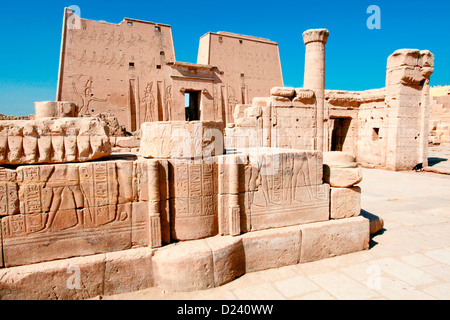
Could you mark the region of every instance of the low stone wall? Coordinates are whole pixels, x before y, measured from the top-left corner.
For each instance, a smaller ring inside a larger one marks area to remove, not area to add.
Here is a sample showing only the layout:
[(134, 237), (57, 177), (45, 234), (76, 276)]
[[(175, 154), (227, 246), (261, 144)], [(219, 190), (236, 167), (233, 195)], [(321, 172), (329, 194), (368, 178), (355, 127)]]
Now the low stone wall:
[[(102, 159), (83, 163), (35, 164), (0, 167), (0, 221), (1, 225), (0, 276), (0, 298), (47, 298), (66, 299), (85, 298), (155, 286), (175, 291), (197, 290), (221, 285), (244, 273), (314, 260), (368, 248), (370, 227), (367, 218), (355, 218), (360, 212), (360, 193), (354, 185), (362, 179), (353, 155), (342, 153), (328, 154), (324, 171), (322, 152), (267, 147), (236, 149), (226, 155), (222, 146), (207, 129), (216, 128), (217, 123), (204, 122), (199, 126), (188, 122), (181, 125), (189, 135), (182, 141), (172, 139), (176, 124), (144, 124), (140, 148), (146, 148), (143, 158), (136, 155), (111, 155)], [(72, 285), (67, 285), (67, 272), (73, 267), (81, 272), (82, 289), (73, 290)], [(175, 152), (180, 143), (201, 152), (195, 155)], [(136, 139), (114, 137), (114, 145), (122, 144), (137, 145)], [(77, 121), (77, 117), (41, 120), (55, 123)], [(50, 142), (61, 141), (66, 148), (66, 136), (51, 136)], [(80, 119), (82, 125), (91, 124), (95, 130), (98, 120)], [(162, 127), (162, 132), (155, 132), (144, 128)], [(36, 283), (43, 279), (46, 284), (36, 289)], [(212, 145), (215, 155), (205, 154)], [(160, 145), (148, 147), (151, 141)], [(94, 136), (89, 136), (89, 141), (96, 141)], [(40, 141), (38, 136), (35, 142), (38, 148)], [(33, 124), (40, 119), (26, 123)]]
[(109, 295), (139, 290), (151, 287), (158, 287), (168, 291), (189, 291), (207, 289), (222, 285), (245, 273), (318, 260), (330, 257), (368, 249), (369, 243), (369, 220), (363, 217), (355, 217), (340, 220), (336, 220), (248, 233), (235, 237), (227, 236), (182, 242), (155, 249), (141, 248), (41, 263), (13, 268), (0, 269), (0, 297), (5, 300), (32, 299), (48, 300), (53, 299), (87, 299), (102, 295)]

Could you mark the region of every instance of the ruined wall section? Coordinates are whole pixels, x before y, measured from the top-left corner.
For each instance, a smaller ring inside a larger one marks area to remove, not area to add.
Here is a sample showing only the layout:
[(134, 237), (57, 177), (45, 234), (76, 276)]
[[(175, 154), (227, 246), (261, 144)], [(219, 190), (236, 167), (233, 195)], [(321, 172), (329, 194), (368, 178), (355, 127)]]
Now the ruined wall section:
[(430, 88), (430, 124), (429, 143), (434, 144), (439, 144), (450, 143), (450, 86), (446, 86), (440, 87), (439, 86)]
[(329, 141), (328, 150), (333, 151), (340, 151), (353, 153), (360, 164), (370, 167), (383, 167), (385, 163), (387, 128), (387, 113), (385, 101), (385, 88), (362, 91), (349, 91), (327, 90), (325, 98), (325, 107), (330, 118), (329, 123)]
[(251, 105), (238, 105), (235, 114), (235, 124), (226, 128), (225, 135), (225, 144), (226, 148), (250, 148), (263, 147), (286, 148), (304, 150), (316, 150), (317, 143), (317, 126), (316, 119), (317, 115), (316, 104), (316, 99), (314, 91), (309, 89), (282, 87), (275, 87), (270, 90), (270, 97), (265, 98), (261, 97), (254, 98)]

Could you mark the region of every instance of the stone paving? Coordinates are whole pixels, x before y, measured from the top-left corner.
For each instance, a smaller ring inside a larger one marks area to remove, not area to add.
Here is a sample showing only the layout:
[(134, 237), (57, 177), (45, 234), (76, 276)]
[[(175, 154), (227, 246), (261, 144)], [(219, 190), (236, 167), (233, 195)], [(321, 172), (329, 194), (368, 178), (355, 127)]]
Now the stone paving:
[(101, 298), (106, 299), (171, 299), (194, 300), (263, 300), (272, 299), (291, 300), (325, 299), (339, 300), (354, 299), (423, 300), (427, 299), (436, 300), (450, 299), (450, 175), (427, 172), (395, 172), (373, 169), (363, 169), (363, 180), (360, 184), (362, 191), (362, 209), (384, 219), (384, 229), (372, 237), (370, 250), (363, 251), (313, 262), (246, 274), (226, 285), (208, 290), (184, 293), (170, 293), (156, 288)]

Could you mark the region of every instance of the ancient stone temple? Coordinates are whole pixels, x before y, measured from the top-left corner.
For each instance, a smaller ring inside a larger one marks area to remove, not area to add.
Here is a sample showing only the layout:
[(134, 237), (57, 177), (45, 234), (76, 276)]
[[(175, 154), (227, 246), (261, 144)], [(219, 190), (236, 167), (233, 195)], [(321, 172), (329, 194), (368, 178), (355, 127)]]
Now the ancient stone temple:
[[(361, 92), (330, 91), (325, 89), (325, 45), (330, 32), (325, 29), (306, 30), (302, 35), (306, 46), (305, 88), (283, 88), (277, 45), (269, 40), (226, 33), (209, 33), (201, 38), (198, 65), (176, 62), (169, 26), (128, 19), (117, 25), (80, 19), (80, 29), (67, 28), (74, 13), (65, 11), (58, 102), (36, 102), (36, 115), (30, 120), (0, 120), (0, 299), (80, 299), (131, 291), (155, 286), (172, 291), (192, 291), (220, 286), (248, 272), (314, 261), (369, 248), (371, 222), (361, 215), (361, 189), (357, 184), (363, 179), (359, 163), (398, 170), (426, 161), (426, 138), (429, 102), (428, 82), (433, 69), (433, 56), (429, 51), (399, 50), (388, 58), (386, 88)], [(139, 136), (113, 137), (106, 122), (90, 113), (114, 113), (131, 131), (140, 130)], [(188, 93), (191, 104), (184, 105)]]
[[(73, 101), (77, 103), (82, 114), (113, 113), (129, 131), (136, 131), (143, 122), (161, 121), (210, 120), (214, 121), (233, 122), (232, 114), (236, 104), (250, 103), (254, 97), (268, 95), (271, 87), (283, 85), (278, 47), (277, 43), (266, 39), (223, 32), (205, 34), (200, 40), (197, 64), (176, 61), (171, 29), (169, 25), (136, 20), (126, 18), (119, 25), (78, 18), (71, 9), (66, 9), (64, 17), (64, 21), (57, 97), (57, 101)], [(189, 105), (185, 104), (185, 98), (189, 97)]]

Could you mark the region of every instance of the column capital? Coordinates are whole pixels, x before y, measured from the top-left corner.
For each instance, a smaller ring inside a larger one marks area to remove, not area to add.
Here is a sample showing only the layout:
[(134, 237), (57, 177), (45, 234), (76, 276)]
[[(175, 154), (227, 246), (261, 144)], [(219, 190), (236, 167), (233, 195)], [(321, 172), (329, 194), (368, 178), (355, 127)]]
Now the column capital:
[(326, 29), (310, 29), (303, 32), (303, 38), (305, 45), (311, 42), (321, 42), (324, 44), (326, 44), (328, 36), (329, 36), (329, 31)]

